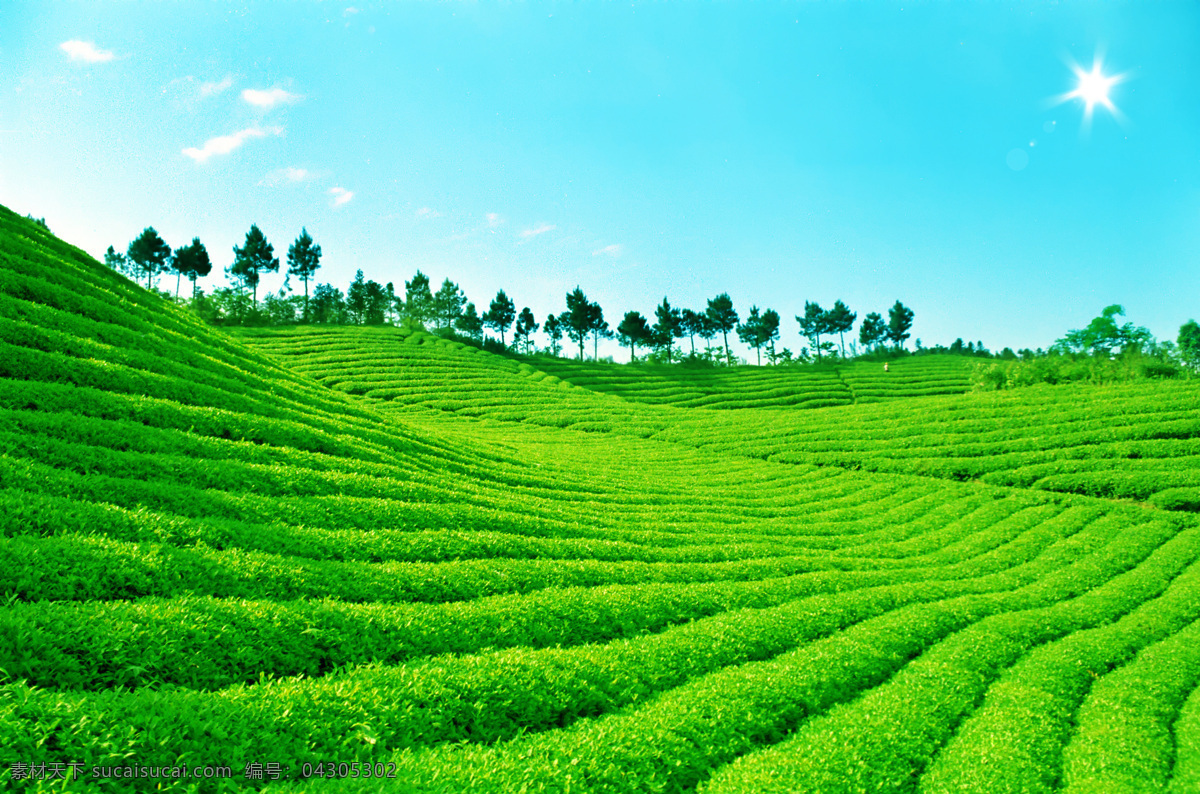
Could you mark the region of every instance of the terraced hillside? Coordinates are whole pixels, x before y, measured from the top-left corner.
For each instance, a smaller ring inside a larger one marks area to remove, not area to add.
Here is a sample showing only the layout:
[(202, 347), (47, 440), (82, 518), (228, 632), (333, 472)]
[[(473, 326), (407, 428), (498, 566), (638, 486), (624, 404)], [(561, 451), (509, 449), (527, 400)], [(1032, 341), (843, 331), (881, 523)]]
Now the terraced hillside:
[[(906, 401), (814, 409), (711, 410), (650, 405), (559, 383), (531, 367), (421, 338), (355, 329), (227, 336), (204, 327), (9, 212), (0, 209), (0, 556), (0, 743), (9, 764), (83, 764), (77, 788), (104, 791), (182, 790), (611, 791), (1098, 791), (1200, 787), (1200, 527), (1192, 514), (1030, 488), (769, 458), (766, 447), (790, 427), (837, 432), (903, 418)], [(228, 766), (230, 776), (162, 780), (89, 777), (94, 766)], [(968, 395), (912, 401), (908, 428), (974, 404), (1004, 426), (1004, 400)], [(1038, 418), (1016, 414), (1011, 437), (1032, 438)], [(11, 765), (0, 774), (15, 789), (37, 790)], [(794, 454), (827, 454), (799, 433)]]
[(871, 402), (907, 397), (964, 393), (970, 389), (971, 359), (954, 356), (922, 357), (891, 362), (886, 372), (880, 363), (859, 362), (813, 367), (764, 367), (710, 368), (647, 364), (632, 366), (537, 356), (525, 359), (531, 366), (572, 384), (598, 392), (615, 394), (627, 400), (657, 405), (734, 409), (788, 406), (811, 408)]
[[(917, 475), (1148, 502), (1164, 509), (1200, 511), (1200, 385), (1195, 381), (1166, 381), (1104, 386), (1086, 384), (1046, 385), (996, 393), (936, 394), (911, 401), (918, 373), (955, 372), (969, 363), (949, 356), (900, 361), (886, 374), (875, 364), (847, 367), (840, 377), (877, 384), (869, 391), (891, 395), (879, 404), (835, 406), (813, 411), (766, 407), (730, 411), (680, 410), (681, 405), (653, 405), (623, 390), (620, 379), (611, 376), (597, 392), (585, 377), (570, 383), (523, 363), (421, 333), (410, 334), (394, 329), (343, 328), (335, 330), (245, 331), (239, 336), (255, 348), (328, 385), (367, 397), (379, 410), (394, 414), (418, 407), (439, 409), (459, 415), (653, 438), (722, 453), (782, 462)], [(831, 371), (811, 377), (814, 389), (801, 405), (819, 402)], [(724, 380), (759, 378), (758, 368), (722, 370)], [(587, 370), (587, 364), (571, 363), (547, 367), (562, 374)], [(629, 368), (630, 391), (640, 390), (638, 368)], [(620, 366), (600, 364), (596, 371), (608, 372)], [(804, 370), (793, 378), (805, 384)]]

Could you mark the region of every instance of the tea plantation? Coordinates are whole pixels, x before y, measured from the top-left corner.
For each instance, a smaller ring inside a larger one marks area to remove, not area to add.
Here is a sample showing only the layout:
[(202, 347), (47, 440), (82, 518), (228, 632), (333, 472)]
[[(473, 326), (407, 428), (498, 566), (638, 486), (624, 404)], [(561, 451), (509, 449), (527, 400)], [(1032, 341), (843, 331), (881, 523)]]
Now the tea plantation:
[[(1200, 393), (1192, 382), (1097, 387), (1078, 385), (966, 394), (968, 364), (946, 357), (821, 370), (636, 368), (495, 355), (419, 332), (372, 328), (218, 331), (122, 278), (37, 226), (0, 207), (0, 781), (15, 790), (63, 790), (65, 781), (25, 780), (29, 768), (81, 770), (66, 790), (631, 791), (1200, 791)], [(228, 766), (229, 777), (133, 779), (91, 775), (93, 768)]]

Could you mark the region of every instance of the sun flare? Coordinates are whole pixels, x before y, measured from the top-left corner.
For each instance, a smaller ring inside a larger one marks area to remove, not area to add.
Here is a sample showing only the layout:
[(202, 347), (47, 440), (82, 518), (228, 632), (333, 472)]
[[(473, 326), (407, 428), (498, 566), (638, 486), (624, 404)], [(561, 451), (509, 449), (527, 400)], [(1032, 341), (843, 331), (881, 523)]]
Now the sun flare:
[(1085, 103), (1087, 112), (1091, 112), (1096, 104), (1102, 104), (1111, 111), (1115, 108), (1109, 97), (1109, 93), (1112, 86), (1120, 80), (1119, 76), (1105, 76), (1101, 70), (1101, 66), (1097, 61), (1091, 72), (1085, 72), (1081, 69), (1075, 69), (1079, 81), (1077, 86), (1070, 96), (1082, 99)]
[(1102, 106), (1118, 121), (1124, 123), (1124, 116), (1111, 97), (1112, 87), (1126, 79), (1126, 73), (1105, 74), (1101, 57), (1097, 56), (1090, 71), (1075, 63), (1067, 62), (1077, 79), (1074, 89), (1051, 99), (1050, 105), (1056, 105), (1077, 99), (1081, 101), (1084, 107), (1081, 131), (1086, 134), (1090, 128), (1096, 105)]

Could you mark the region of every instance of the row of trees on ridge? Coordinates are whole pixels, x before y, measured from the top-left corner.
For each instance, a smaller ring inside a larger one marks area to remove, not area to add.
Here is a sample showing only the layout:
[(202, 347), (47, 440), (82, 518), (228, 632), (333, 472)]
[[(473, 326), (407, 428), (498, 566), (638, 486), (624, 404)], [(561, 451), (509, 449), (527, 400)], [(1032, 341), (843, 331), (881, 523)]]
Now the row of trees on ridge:
[[(764, 349), (771, 364), (836, 354), (831, 338), (836, 334), (841, 357), (847, 356), (845, 334), (851, 331), (857, 316), (840, 299), (827, 311), (814, 302), (806, 302), (804, 314), (795, 316), (801, 333), (811, 344), (797, 355), (786, 348), (777, 351), (781, 318), (777, 311), (752, 306), (743, 322), (727, 292), (715, 296), (702, 311), (672, 307), (666, 297), (654, 312), (653, 322), (637, 311), (627, 311), (615, 330), (609, 327), (600, 304), (590, 301), (579, 286), (566, 295), (566, 311), (549, 315), (539, 324), (529, 306), (517, 311), (515, 302), (501, 289), (483, 314), (448, 277), (435, 293), (428, 277), (418, 270), (399, 296), (391, 282), (385, 285), (366, 279), (360, 269), (345, 293), (328, 283), (309, 288), (320, 265), (322, 250), (304, 228), (289, 248), (284, 286), (277, 295), (268, 293), (260, 305), (256, 292), (263, 273), (279, 272), (280, 262), (262, 230), (253, 223), (241, 246), (233, 246), (234, 260), (225, 271), (235, 288), (219, 288), (208, 297), (199, 290), (196, 281), (212, 272), (212, 261), (198, 237), (173, 251), (153, 227), (148, 227), (120, 253), (110, 245), (104, 258), (107, 265), (152, 289), (159, 274), (176, 274), (175, 296), (178, 300), (182, 279), (192, 281), (192, 306), (210, 322), (284, 324), (299, 322), (330, 324), (380, 324), (408, 321), (444, 334), (456, 333), (482, 344), (486, 328), (498, 335), (500, 347), (507, 348), (510, 329), (515, 350), (528, 353), (536, 350), (531, 337), (541, 328), (549, 341), (548, 352), (561, 354), (563, 337), (578, 346), (578, 357), (584, 358), (586, 340), (593, 339), (593, 356), (597, 356), (599, 341), (616, 337), (635, 361), (639, 348), (651, 350), (657, 359), (671, 362), (682, 356), (675, 343), (687, 336), (692, 358), (702, 356), (731, 363), (735, 360), (728, 342), (732, 333), (754, 350), (760, 365)], [(861, 325), (858, 340), (865, 350), (876, 351), (886, 343), (901, 350), (912, 326), (913, 312), (897, 300), (885, 321), (880, 313), (868, 313)], [(710, 344), (720, 333), (721, 347), (696, 350), (696, 336)], [(303, 296), (289, 296), (291, 278), (303, 283)]]

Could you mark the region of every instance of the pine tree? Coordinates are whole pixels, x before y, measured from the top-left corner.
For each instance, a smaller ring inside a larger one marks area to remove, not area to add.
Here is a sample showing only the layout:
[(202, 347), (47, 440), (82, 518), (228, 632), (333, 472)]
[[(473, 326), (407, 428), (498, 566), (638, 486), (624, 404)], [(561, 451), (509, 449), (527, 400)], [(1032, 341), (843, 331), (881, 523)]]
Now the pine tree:
[(636, 360), (636, 349), (639, 344), (646, 345), (652, 341), (652, 333), (646, 318), (636, 311), (630, 311), (625, 314), (624, 318), (617, 328), (617, 332), (621, 344), (630, 348), (631, 352), (631, 363)]
[(434, 300), (428, 277), (418, 270), (411, 281), (405, 281), (405, 298), (404, 307), (406, 315), (414, 320), (423, 327), (435, 317), (434, 310)]
[(500, 290), (490, 304), (489, 309), (482, 317), (482, 323), (500, 333), (502, 345), (506, 345), (505, 333), (512, 324), (516, 315), (514, 302), (506, 295), (504, 291)]
[(531, 334), (537, 331), (539, 327), (534, 315), (529, 307), (524, 307), (517, 319), (514, 334), (517, 340), (523, 340), (524, 344), (524, 352), (529, 353), (531, 344), (530, 338)]
[[(211, 271), (212, 265), (206, 249), (198, 238), (193, 238), (192, 242), (176, 250), (172, 258), (172, 265), (179, 276), (187, 277), (192, 283), (194, 298), (197, 291), (196, 282), (199, 277), (207, 276)], [(179, 289), (179, 281), (177, 277), (177, 298)]]
[(304, 283), (304, 318), (307, 323), (309, 319), (309, 299), (308, 284), (318, 268), (322, 253), (320, 245), (316, 246), (304, 227), (301, 234), (288, 249), (288, 277), (296, 277)]
[(728, 333), (732, 331), (737, 327), (739, 320), (738, 313), (734, 310), (732, 301), (727, 293), (723, 293), (708, 301), (706, 314), (714, 329), (722, 333), (727, 363), (731, 363), (732, 359), (728, 343)]
[(886, 332), (887, 339), (892, 342), (899, 349), (903, 349), (903, 343), (911, 335), (907, 332), (911, 329), (915, 313), (898, 300), (889, 311), (889, 320)]
[(153, 277), (166, 269), (168, 260), (171, 254), (171, 248), (162, 239), (153, 227), (148, 227), (128, 246), (127, 257), (136, 267), (136, 272), (146, 277), (146, 289), (153, 289)]
[(461, 314), (466, 301), (466, 297), (458, 286), (446, 278), (438, 291), (433, 297), (433, 311), (438, 323), (439, 328), (448, 330), (453, 328), (457, 319)]
[(278, 259), (274, 256), (273, 247), (256, 224), (253, 224), (247, 234), (242, 248), (234, 247), (235, 260), (228, 270), (229, 275), (252, 289), (253, 305), (257, 306), (257, 287), (263, 272), (277, 272), (280, 264)]

